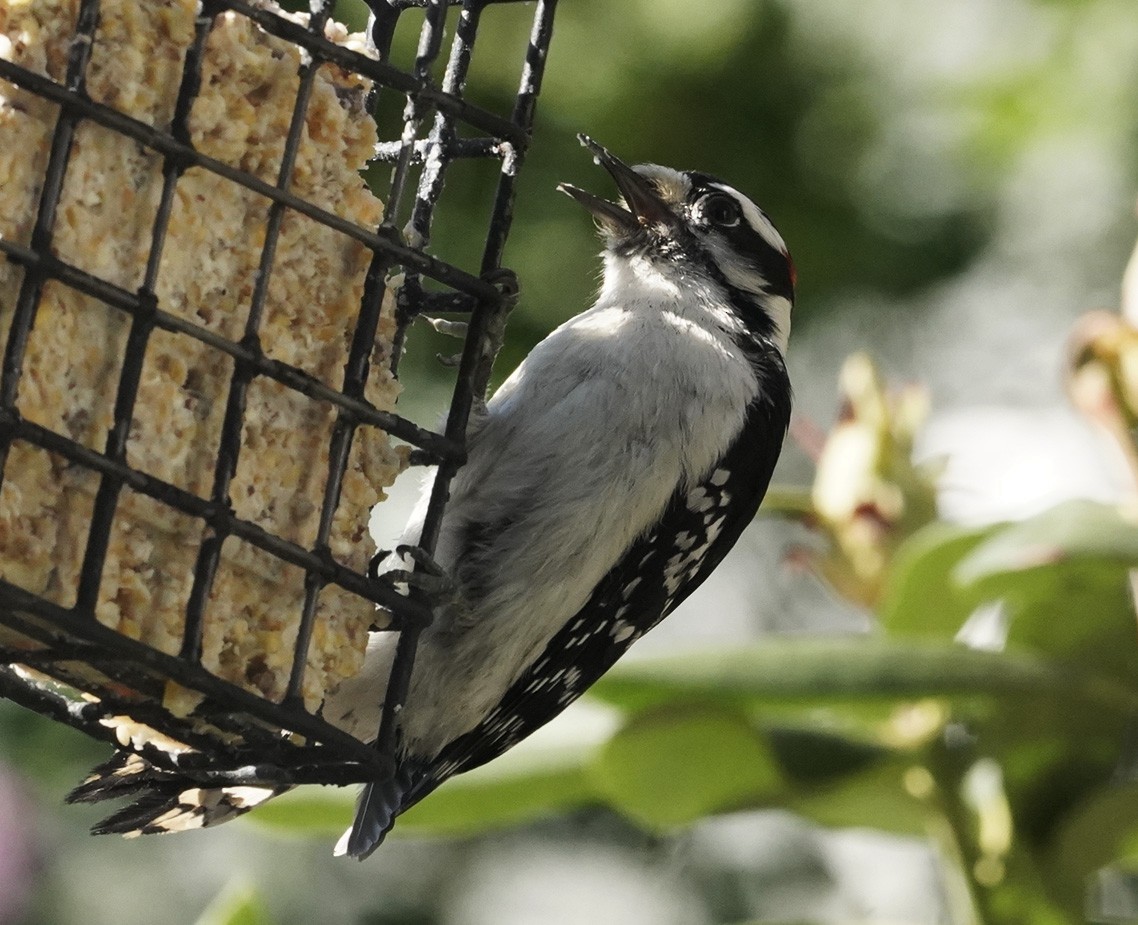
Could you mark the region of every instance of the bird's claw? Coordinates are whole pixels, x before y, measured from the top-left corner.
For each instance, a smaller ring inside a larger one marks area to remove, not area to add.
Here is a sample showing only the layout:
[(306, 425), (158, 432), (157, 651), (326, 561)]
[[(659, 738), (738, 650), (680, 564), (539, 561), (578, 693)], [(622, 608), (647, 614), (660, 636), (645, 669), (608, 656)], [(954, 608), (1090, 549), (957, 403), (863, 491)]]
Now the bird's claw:
[(409, 544), (400, 544), (395, 551), (398, 556), (409, 558), (421, 569), (425, 572), (436, 577), (447, 577), (448, 573), (428, 552), (421, 547)]
[(426, 316), (422, 316), (433, 329), (438, 333), (462, 339), (466, 337), (468, 330), (468, 323), (464, 321), (456, 321), (435, 317)]
[[(409, 594), (411, 590), (420, 591), (434, 602), (444, 604), (457, 597), (454, 582), (449, 573), (425, 550), (420, 547), (408, 544), (401, 544), (393, 550), (381, 550), (372, 558), (368, 568), (368, 578), (389, 584), (402, 594)], [(380, 571), (380, 566), (394, 553), (399, 559), (410, 560), (413, 568), (393, 568)]]

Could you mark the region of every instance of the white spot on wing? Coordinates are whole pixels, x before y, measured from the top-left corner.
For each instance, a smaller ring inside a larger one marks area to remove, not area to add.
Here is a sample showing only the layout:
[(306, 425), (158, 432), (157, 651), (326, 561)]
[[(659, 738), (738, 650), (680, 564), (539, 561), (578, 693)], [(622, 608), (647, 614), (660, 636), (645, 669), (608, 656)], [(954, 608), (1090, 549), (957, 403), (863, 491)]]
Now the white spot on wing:
[(232, 786), (224, 788), (225, 795), (234, 806), (247, 809), (252, 808), (264, 802), (275, 795), (272, 788), (248, 786)]
[(687, 508), (693, 512), (700, 513), (708, 510), (713, 506), (714, 502), (703, 487), (697, 487), (689, 492), (687, 499)]

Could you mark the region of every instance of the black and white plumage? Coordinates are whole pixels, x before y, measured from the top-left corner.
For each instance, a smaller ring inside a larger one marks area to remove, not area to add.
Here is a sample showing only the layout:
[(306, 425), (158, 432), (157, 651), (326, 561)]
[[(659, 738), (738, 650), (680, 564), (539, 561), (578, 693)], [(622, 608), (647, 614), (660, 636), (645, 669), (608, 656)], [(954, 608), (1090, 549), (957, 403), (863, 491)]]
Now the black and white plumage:
[[(354, 823), (337, 850), (363, 858), (378, 846), (398, 815), (450, 777), (493, 759), (557, 715), (696, 588), (721, 561), (753, 517), (767, 488), (790, 418), (790, 386), (784, 364), (795, 276), (785, 244), (765, 214), (740, 192), (708, 175), (648, 165), (631, 168), (588, 139), (582, 139), (624, 194), (620, 205), (565, 184), (560, 188), (591, 211), (606, 238), (604, 281), (595, 306), (562, 325), (536, 347), (471, 423), (468, 460), (453, 481), (435, 558), (453, 579), (456, 600), (422, 634), (408, 695), (400, 715), (398, 766), (390, 778), (366, 786)], [(362, 673), (334, 690), (324, 707), (325, 719), (363, 738), (375, 736), (396, 634), (376, 633)], [(176, 785), (163, 780), (167, 800), (146, 802), (114, 830), (154, 831), (212, 824), (251, 808), (256, 795), (241, 787), (237, 806), (228, 806), (222, 790), (176, 792)], [(417, 540), (419, 519), (413, 517), (405, 539)]]

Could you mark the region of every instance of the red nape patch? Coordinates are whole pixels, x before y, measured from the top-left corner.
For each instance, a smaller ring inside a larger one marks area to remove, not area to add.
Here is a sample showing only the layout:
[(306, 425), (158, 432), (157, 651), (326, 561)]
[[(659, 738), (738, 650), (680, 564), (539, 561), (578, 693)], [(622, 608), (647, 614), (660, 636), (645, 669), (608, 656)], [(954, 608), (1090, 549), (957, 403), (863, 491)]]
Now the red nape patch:
[(793, 259), (788, 252), (786, 258), (788, 263), (790, 280), (793, 288), (796, 288), (797, 284), (797, 270)]

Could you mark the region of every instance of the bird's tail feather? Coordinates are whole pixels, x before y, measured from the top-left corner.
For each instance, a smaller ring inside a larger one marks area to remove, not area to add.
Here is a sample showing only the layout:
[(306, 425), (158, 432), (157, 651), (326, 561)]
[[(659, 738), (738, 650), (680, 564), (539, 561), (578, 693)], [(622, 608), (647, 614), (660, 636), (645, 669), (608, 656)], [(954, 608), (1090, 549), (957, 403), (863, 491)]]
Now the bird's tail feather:
[(218, 825), (237, 817), (291, 788), (287, 786), (231, 786), (204, 788), (173, 772), (162, 770), (138, 755), (119, 752), (109, 761), (98, 767), (65, 798), (70, 803), (92, 803), (115, 799), (128, 799), (132, 802), (92, 827), (92, 834), (120, 834), (130, 838), (140, 835), (182, 831)]
[[(68, 803), (91, 803), (120, 799), (132, 801), (92, 827), (93, 834), (120, 834), (130, 838), (145, 834), (175, 832), (220, 825), (291, 789), (288, 785), (201, 787), (185, 777), (158, 767), (138, 754), (118, 752), (108, 761), (94, 768), (89, 776), (66, 796)], [(390, 777), (366, 785), (360, 795), (353, 825), (340, 839), (334, 853), (363, 860), (376, 850), (390, 831), (397, 816), (434, 789), (432, 778), (422, 775), (417, 763), (404, 761)]]
[(421, 776), (407, 763), (403, 763), (391, 776), (383, 780), (366, 784), (360, 794), (353, 823), (338, 841), (334, 851), (335, 856), (347, 855), (360, 860), (365, 859), (378, 848), (392, 827), (397, 816), (424, 795)]

